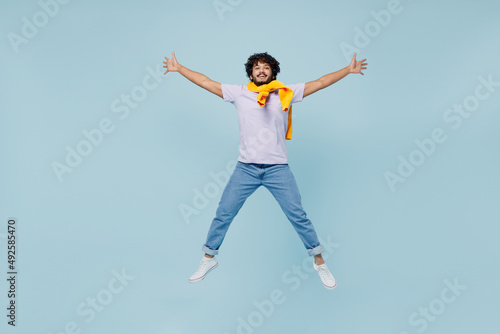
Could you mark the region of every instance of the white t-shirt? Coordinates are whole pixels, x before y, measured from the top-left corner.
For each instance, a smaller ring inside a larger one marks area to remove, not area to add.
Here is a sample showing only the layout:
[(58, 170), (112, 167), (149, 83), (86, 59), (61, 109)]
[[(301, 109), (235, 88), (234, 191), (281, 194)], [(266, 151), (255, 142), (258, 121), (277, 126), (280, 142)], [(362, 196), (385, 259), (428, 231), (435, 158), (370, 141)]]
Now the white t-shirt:
[[(249, 163), (276, 164), (284, 164), (288, 163), (286, 146), (285, 142), (286, 131), (288, 124), (288, 112), (283, 112), (278, 90), (269, 93), (265, 106), (260, 107), (257, 102), (257, 97), (258, 93), (249, 91), (246, 85), (235, 85), (221, 84), (223, 99), (226, 102), (231, 102), (237, 108), (240, 133), (240, 139), (239, 148), (240, 154), (238, 161)], [(294, 91), (291, 103), (302, 102), (305, 83), (285, 85)]]

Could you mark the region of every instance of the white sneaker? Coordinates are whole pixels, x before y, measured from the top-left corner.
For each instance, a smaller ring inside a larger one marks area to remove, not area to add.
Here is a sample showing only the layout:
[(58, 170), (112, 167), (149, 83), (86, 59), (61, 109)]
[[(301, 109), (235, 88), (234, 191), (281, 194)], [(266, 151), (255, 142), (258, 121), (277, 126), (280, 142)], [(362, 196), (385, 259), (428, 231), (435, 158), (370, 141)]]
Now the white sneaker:
[(336, 286), (336, 281), (332, 274), (330, 272), (326, 264), (317, 265), (314, 261), (313, 264), (314, 269), (318, 272), (318, 273), (325, 288), (330, 289), (334, 289)]
[(199, 267), (195, 273), (189, 278), (189, 282), (194, 283), (199, 281), (205, 278), (205, 277), (210, 271), (218, 266), (218, 263), (215, 257), (211, 258), (208, 258), (204, 256), (200, 263)]

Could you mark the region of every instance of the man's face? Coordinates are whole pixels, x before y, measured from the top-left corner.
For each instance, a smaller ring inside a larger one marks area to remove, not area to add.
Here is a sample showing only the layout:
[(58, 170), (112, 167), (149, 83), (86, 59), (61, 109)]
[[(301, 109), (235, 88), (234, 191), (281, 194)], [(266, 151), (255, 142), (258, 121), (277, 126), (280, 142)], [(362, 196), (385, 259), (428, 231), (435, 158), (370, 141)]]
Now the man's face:
[(259, 62), (254, 65), (252, 72), (251, 80), (255, 83), (256, 86), (261, 86), (259, 85), (267, 84), (273, 80), (275, 79), (272, 76), (272, 72), (271, 68), (269, 64), (258, 61)]

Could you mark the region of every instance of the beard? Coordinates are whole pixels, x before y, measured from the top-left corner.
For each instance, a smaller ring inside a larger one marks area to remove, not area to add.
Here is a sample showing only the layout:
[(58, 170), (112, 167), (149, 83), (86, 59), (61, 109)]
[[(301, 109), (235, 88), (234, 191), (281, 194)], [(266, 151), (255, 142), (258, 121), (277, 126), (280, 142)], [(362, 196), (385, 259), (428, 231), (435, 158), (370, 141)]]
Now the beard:
[[(274, 80), (272, 77), (273, 76), (269, 76), (266, 81), (261, 81), (257, 81), (257, 78), (255, 78), (252, 80), (255, 85), (258, 86), (262, 85), (267, 84)], [(260, 80), (260, 78), (258, 79)]]

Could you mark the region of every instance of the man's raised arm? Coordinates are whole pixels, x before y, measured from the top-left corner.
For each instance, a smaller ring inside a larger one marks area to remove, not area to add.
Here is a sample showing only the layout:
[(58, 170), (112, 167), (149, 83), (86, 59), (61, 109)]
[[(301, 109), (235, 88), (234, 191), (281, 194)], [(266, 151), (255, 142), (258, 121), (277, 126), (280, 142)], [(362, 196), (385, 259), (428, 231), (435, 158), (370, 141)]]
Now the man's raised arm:
[(350, 64), (344, 68), (338, 71), (331, 73), (327, 74), (316, 80), (309, 82), (305, 83), (305, 86), (303, 95), (304, 99), (305, 97), (331, 85), (351, 73), (362, 73), (360, 74), (365, 75), (360, 71), (366, 68), (367, 63), (363, 63), (366, 59), (360, 61), (356, 61), (356, 54), (355, 52)]
[(167, 69), (164, 75), (169, 72), (178, 72), (188, 79), (192, 82), (218, 96), (223, 98), (221, 84), (217, 82), (212, 80), (206, 76), (200, 73), (191, 70), (183, 66), (177, 62), (174, 51), (171, 59), (165, 57), (166, 61), (162, 62), (166, 65), (162, 66)]

